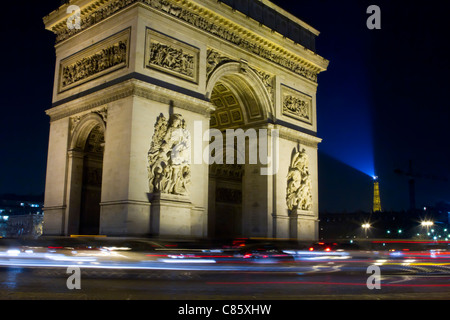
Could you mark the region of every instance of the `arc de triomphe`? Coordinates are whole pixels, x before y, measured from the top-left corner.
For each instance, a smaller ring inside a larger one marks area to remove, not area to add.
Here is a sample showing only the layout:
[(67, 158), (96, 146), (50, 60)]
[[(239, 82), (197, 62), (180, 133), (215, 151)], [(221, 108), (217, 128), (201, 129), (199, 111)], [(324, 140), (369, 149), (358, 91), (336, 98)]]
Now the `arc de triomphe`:
[(318, 188), (317, 147), (321, 140), (317, 135), (316, 98), (318, 74), (327, 69), (328, 61), (315, 53), (315, 39), (320, 32), (267, 0), (72, 0), (44, 18), (45, 28), (56, 34), (56, 68), (52, 107), (46, 111), (51, 120), (45, 198), (44, 235), (97, 234), (122, 236), (259, 237), (314, 239), (318, 237)]

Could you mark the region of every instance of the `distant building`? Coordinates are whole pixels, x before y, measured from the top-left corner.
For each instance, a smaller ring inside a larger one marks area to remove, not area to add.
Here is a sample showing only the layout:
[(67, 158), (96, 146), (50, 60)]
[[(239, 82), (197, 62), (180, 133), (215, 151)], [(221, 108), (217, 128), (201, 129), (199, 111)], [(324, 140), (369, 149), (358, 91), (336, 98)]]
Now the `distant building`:
[[(320, 239), (353, 239), (357, 238), (362, 239), (390, 238), (397, 239), (421, 239), (450, 241), (450, 206), (447, 207), (442, 205), (434, 207), (426, 207), (413, 213), (405, 211), (397, 212), (378, 212), (374, 213), (366, 212), (340, 213), (321, 213), (319, 216), (319, 235)], [(426, 225), (422, 222), (428, 222)]]
[(43, 210), (43, 201), (42, 197), (36, 196), (3, 195), (2, 195), (0, 195), (0, 237), (7, 237), (32, 236), (39, 236), (42, 232)]

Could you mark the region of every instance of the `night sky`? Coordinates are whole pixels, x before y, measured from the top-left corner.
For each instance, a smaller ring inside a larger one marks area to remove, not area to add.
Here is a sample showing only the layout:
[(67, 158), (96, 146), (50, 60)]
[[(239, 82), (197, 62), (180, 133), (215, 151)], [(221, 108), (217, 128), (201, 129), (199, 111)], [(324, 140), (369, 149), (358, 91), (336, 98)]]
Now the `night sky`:
[[(408, 210), (408, 178), (393, 173), (395, 168), (406, 170), (411, 159), (415, 172), (450, 179), (449, 125), (450, 111), (447, 95), (449, 91), (448, 14), (450, 8), (446, 1), (429, 1), (423, 2), (376, 0), (333, 1), (329, 0), (272, 0), (277, 4), (320, 31), (316, 44), (318, 54), (331, 61), (328, 70), (320, 75), (317, 101), (318, 121), (318, 136), (324, 140), (319, 146), (319, 198), (320, 211), (337, 212), (341, 211), (370, 210), (372, 203), (372, 175), (379, 176), (382, 208), (388, 210)], [(0, 104), (3, 111), (0, 124), (0, 193), (42, 194), (45, 186), (49, 123), (45, 110), (50, 108), (55, 64), (54, 35), (44, 29), (42, 18), (60, 5), (61, 0), (45, 1), (22, 0), (5, 2), (1, 12), (2, 68)], [(450, 181), (416, 179), (417, 206), (432, 205), (440, 201), (450, 201)], [(366, 26), (367, 6), (377, 4), (381, 9), (381, 30), (369, 30)]]

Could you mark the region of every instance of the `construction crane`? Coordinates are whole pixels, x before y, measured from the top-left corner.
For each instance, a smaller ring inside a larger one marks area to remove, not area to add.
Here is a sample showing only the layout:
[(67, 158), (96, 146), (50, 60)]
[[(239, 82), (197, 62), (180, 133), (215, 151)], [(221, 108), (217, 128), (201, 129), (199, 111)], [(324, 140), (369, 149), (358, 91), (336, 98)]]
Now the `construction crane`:
[(424, 174), (418, 173), (413, 171), (412, 161), (410, 159), (408, 170), (406, 171), (400, 169), (396, 169), (393, 171), (397, 174), (405, 176), (409, 178), (408, 184), (409, 186), (410, 209), (411, 212), (415, 211), (416, 209), (415, 183), (415, 180), (418, 178), (433, 180), (442, 181), (449, 181), (448, 178), (429, 174)]

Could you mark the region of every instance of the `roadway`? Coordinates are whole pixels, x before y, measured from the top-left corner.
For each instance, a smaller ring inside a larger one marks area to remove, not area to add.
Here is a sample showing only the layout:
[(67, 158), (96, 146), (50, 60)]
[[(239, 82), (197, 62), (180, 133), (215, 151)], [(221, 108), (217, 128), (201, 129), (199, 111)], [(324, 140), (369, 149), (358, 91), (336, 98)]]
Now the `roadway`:
[[(80, 300), (227, 300), (290, 300), (327, 299), (340, 300), (383, 299), (450, 300), (450, 256), (446, 249), (409, 251), (350, 250), (314, 251), (291, 249), (284, 251), (290, 259), (276, 255), (253, 256), (230, 254), (231, 251), (187, 249), (178, 247), (174, 249), (160, 248), (156, 251), (134, 251), (127, 247), (89, 248), (73, 248), (49, 246), (38, 247), (34, 244), (25, 246), (0, 246), (0, 299), (7, 300), (37, 299)], [(68, 276), (67, 267), (76, 266), (80, 271), (80, 289), (68, 289), (67, 284)], [(367, 282), (372, 273), (367, 273), (367, 268), (374, 265), (380, 267), (379, 288), (368, 289)]]
[(303, 274), (284, 272), (234, 272), (164, 271), (120, 271), (108, 269), (85, 270), (81, 269), (81, 289), (69, 290), (66, 285), (68, 276), (65, 269), (21, 268), (2, 268), (0, 272), (0, 299), (85, 300), (201, 300), (254, 300), (351, 299), (417, 299), (446, 300), (450, 299), (450, 275), (392, 275), (382, 276), (380, 289), (369, 290), (366, 285), (367, 274), (332, 272), (323, 271), (315, 273)]

